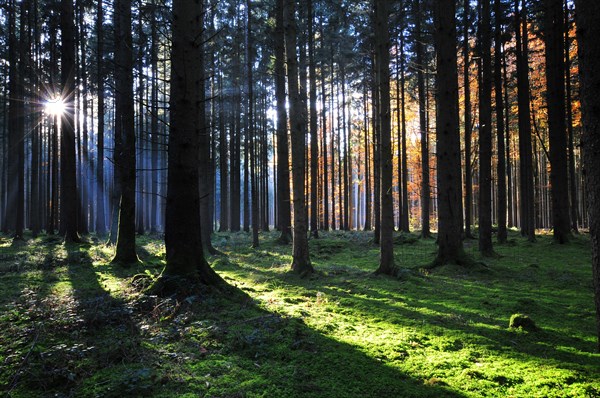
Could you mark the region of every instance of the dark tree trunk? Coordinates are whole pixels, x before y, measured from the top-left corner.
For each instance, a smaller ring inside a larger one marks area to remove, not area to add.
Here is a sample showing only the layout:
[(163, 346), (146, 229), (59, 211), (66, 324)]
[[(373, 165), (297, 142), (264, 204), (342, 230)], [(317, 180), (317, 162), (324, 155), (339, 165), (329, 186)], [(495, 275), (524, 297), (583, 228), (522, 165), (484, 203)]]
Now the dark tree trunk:
[(571, 71), (570, 42), (569, 32), (571, 23), (569, 15), (569, 10), (567, 0), (564, 1), (565, 15), (564, 37), (565, 39), (565, 89), (567, 116), (568, 153), (569, 181), (570, 211), (571, 227), (574, 232), (578, 234), (578, 221), (579, 215), (577, 185), (575, 162), (574, 139), (573, 114), (572, 105)]
[(582, 138), (586, 182), (592, 251), (593, 284), (596, 310), (597, 330), (598, 335), (597, 350), (600, 351), (600, 95), (600, 76), (598, 72), (600, 65), (600, 10), (600, 2), (582, 0), (575, 0), (576, 9), (579, 64), (581, 87), (581, 96), (583, 131), (583, 140)]
[(505, 138), (504, 107), (502, 73), (503, 50), (501, 24), (502, 17), (501, 4), (500, 0), (494, 0), (495, 25), (494, 32), (494, 84), (496, 115), (498, 159), (497, 165), (498, 187), (497, 194), (498, 198), (497, 211), (497, 220), (498, 228), (497, 239), (499, 243), (505, 243), (507, 239), (507, 201), (506, 178), (506, 155)]
[(61, 126), (61, 214), (65, 235), (65, 242), (76, 242), (80, 240), (78, 233), (78, 195), (76, 183), (76, 163), (74, 122), (75, 72), (75, 45), (74, 41), (75, 33), (73, 6), (72, 0), (61, 0), (61, 31), (62, 35), (61, 80), (66, 110), (63, 114)]
[(246, 58), (248, 78), (248, 126), (247, 131), (248, 149), (250, 157), (251, 201), (252, 233), (252, 247), (259, 248), (259, 202), (258, 187), (257, 164), (257, 152), (255, 148), (256, 138), (256, 129), (254, 117), (253, 62), (251, 20), (251, 0), (246, 0), (247, 23), (246, 48), (247, 54)]
[(438, 253), (433, 265), (452, 263), (464, 264), (467, 260), (463, 248), (461, 237), (462, 217), (462, 193), (460, 139), (458, 103), (458, 82), (456, 41), (455, 2), (451, 0), (439, 0), (435, 2), (434, 13), (436, 53), (438, 77), (436, 88), (436, 128), (438, 203)]
[(393, 168), (393, 163), (391, 139), (390, 79), (389, 63), (390, 59), (389, 49), (390, 45), (388, 21), (389, 17), (389, 6), (387, 0), (375, 0), (375, 26), (376, 76), (379, 98), (378, 116), (380, 129), (380, 160), (381, 164), (380, 179), (381, 210), (380, 215), (380, 259), (379, 266), (376, 272), (391, 275), (395, 273), (393, 244), (394, 219), (392, 190)]
[(275, 53), (275, 78), (277, 111), (277, 213), (278, 224), (281, 234), (279, 240), (282, 243), (287, 244), (291, 239), (291, 224), (290, 191), (289, 152), (288, 146), (286, 101), (285, 78), (285, 42), (283, 24), (283, 0), (277, 0), (275, 8), (276, 18)]
[(479, 250), (483, 256), (489, 256), (493, 254), (492, 237), (492, 172), (491, 168), (492, 146), (492, 106), (492, 69), (490, 49), (491, 39), (490, 0), (480, 0), (482, 4), (480, 16), (481, 20), (480, 25), (479, 44), (481, 55), (481, 74), (479, 108), (479, 223)]
[(310, 178), (311, 184), (310, 201), (311, 205), (310, 220), (310, 227), (311, 233), (314, 238), (318, 238), (318, 215), (319, 211), (318, 184), (318, 162), (319, 158), (317, 112), (317, 81), (315, 60), (314, 53), (314, 39), (313, 24), (314, 20), (313, 7), (313, 0), (307, 0), (308, 24), (308, 41), (309, 63), (309, 80), (310, 123), (309, 127), (310, 137)]
[(528, 39), (527, 24), (524, 10), (519, 10), (519, 2), (522, 0), (515, 0), (515, 15), (517, 70), (518, 122), (519, 127), (520, 191), (521, 231), (522, 235), (527, 237), (529, 241), (535, 241), (535, 218), (532, 152), (530, 102), (529, 93), (529, 87), (528, 44)]
[(294, 220), (293, 253), (292, 271), (304, 275), (314, 272), (309, 256), (307, 229), (307, 222), (304, 191), (305, 181), (305, 158), (304, 153), (305, 145), (304, 126), (307, 120), (303, 120), (302, 104), (298, 84), (298, 69), (296, 49), (296, 39), (295, 0), (284, 0), (283, 9), (286, 55), (288, 69), (288, 89), (290, 101), (290, 115), (293, 192)]
[(19, 233), (16, 229), (18, 221), (18, 211), (17, 211), (19, 191), (19, 157), (21, 137), (22, 133), (18, 131), (20, 112), (19, 108), (21, 103), (19, 100), (20, 91), (19, 86), (19, 62), (18, 43), (16, 31), (16, 25), (17, 7), (14, 0), (11, 0), (8, 12), (9, 47), (8, 52), (10, 61), (9, 70), (9, 83), (8, 118), (8, 141), (7, 160), (8, 166), (7, 187), (8, 191), (6, 213), (4, 216), (7, 231), (15, 231), (14, 239), (22, 239), (22, 231)]
[(428, 132), (426, 116), (426, 107), (425, 74), (425, 67), (422, 30), (421, 0), (414, 0), (415, 31), (416, 37), (415, 50), (417, 74), (417, 86), (419, 106), (419, 118), (421, 149), (422, 182), (421, 193), (421, 218), (422, 228), (421, 237), (426, 238), (431, 238), (430, 225), (430, 182), (429, 151)]
[(463, 78), (465, 102), (464, 117), (465, 155), (465, 183), (464, 181), (465, 191), (464, 207), (465, 223), (464, 230), (466, 238), (473, 238), (471, 229), (472, 223), (472, 205), (473, 201), (472, 182), (471, 153), (471, 139), (472, 132), (470, 74), (470, 57), (469, 34), (469, 11), (470, 9), (469, 0), (464, 0), (464, 15), (463, 48), (464, 67)]
[[(221, 95), (218, 102), (219, 110), (219, 159), (220, 181), (220, 210), (219, 231), (222, 232), (229, 230), (229, 182), (228, 159), (228, 149), (227, 132), (225, 126), (224, 102)], [(218, 71), (217, 74), (219, 92), (223, 93), (222, 74)]]
[(546, 64), (547, 92), (548, 120), (549, 141), (550, 145), (549, 152), (551, 168), (550, 174), (554, 240), (559, 243), (565, 243), (569, 241), (571, 228), (569, 200), (568, 177), (567, 142), (565, 112), (565, 79), (564, 42), (563, 38), (564, 28), (564, 13), (562, 0), (545, 0), (545, 29), (544, 36), (546, 48), (545, 54)]
[(206, 133), (205, 121), (198, 113), (198, 109), (204, 106), (203, 97), (201, 90), (203, 86), (202, 57), (203, 45), (202, 40), (196, 40), (201, 33), (203, 11), (202, 3), (185, 0), (173, 0), (173, 43), (171, 57), (171, 82), (169, 143), (168, 182), (165, 227), (166, 263), (162, 281), (157, 282), (157, 289), (188, 289), (191, 283), (198, 282), (210, 285), (219, 285), (225, 282), (210, 268), (204, 257), (201, 222), (210, 224), (210, 220), (200, 218), (200, 212), (198, 155), (201, 150), (199, 137)]
[(134, 263), (138, 261), (135, 248), (135, 214), (136, 165), (133, 84), (133, 58), (131, 8), (131, 0), (116, 0), (114, 12), (115, 36), (115, 85), (116, 89), (115, 100), (115, 138), (115, 153), (116, 167), (119, 171), (121, 195), (119, 206), (119, 214), (118, 231), (115, 256), (111, 262), (125, 264)]
[(104, 201), (105, 197), (104, 178), (104, 117), (105, 113), (104, 90), (104, 64), (103, 60), (104, 54), (104, 32), (103, 25), (104, 13), (102, 0), (98, 0), (96, 28), (97, 40), (97, 82), (98, 110), (97, 151), (96, 174), (97, 193), (96, 198), (96, 233), (101, 236), (106, 233), (105, 212), (105, 208)]

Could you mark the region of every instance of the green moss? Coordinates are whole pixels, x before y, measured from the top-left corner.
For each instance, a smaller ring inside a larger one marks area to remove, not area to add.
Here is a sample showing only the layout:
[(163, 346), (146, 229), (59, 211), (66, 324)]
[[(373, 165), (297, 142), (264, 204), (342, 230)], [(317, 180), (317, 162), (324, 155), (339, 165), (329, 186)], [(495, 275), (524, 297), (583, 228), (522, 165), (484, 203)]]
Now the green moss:
[[(276, 245), (277, 232), (261, 234), (261, 250), (250, 249), (250, 237), (244, 233), (216, 234), (215, 244), (226, 254), (210, 259), (214, 269), (241, 292), (223, 294), (198, 288), (174, 299), (140, 295), (140, 291), (161, 272), (165, 260), (163, 243), (148, 236), (138, 238), (141, 263), (127, 270), (109, 265), (113, 249), (91, 238), (91, 245), (65, 247), (58, 239), (42, 236), (15, 248), (0, 234), (0, 362), (0, 388), (16, 397), (52, 396), (257, 397), (401, 397), (594, 396), (599, 394), (600, 358), (593, 350), (595, 346), (595, 324), (589, 277), (589, 240), (578, 236), (568, 245), (553, 245), (551, 237), (542, 236), (532, 245), (511, 231), (511, 245), (499, 245), (494, 249), (502, 256), (481, 262), (475, 245), (466, 245), (465, 252), (476, 261), (475, 266), (448, 265), (433, 269), (423, 269), (435, 258), (435, 242), (402, 235), (396, 239), (395, 262), (403, 270), (401, 279), (372, 275), (378, 264), (378, 251), (369, 232), (323, 232), (320, 239), (310, 240), (312, 261), (318, 272), (305, 280), (289, 272), (291, 246)], [(542, 333), (528, 333), (506, 329), (507, 313), (526, 313), (544, 328)]]

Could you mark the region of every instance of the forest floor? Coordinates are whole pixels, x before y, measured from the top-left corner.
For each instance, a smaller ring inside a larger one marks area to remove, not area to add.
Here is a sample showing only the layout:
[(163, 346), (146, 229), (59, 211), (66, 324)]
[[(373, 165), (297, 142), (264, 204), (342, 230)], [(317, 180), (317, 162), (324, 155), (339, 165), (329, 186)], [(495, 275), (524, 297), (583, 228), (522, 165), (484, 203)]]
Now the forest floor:
[[(426, 270), (435, 253), (435, 240), (421, 240), (412, 235), (397, 235), (395, 249), (396, 263), (402, 267), (397, 277), (373, 275), (378, 263), (378, 248), (371, 242), (372, 235), (364, 232), (330, 232), (310, 241), (313, 263), (318, 273), (303, 279), (289, 272), (291, 246), (276, 245), (276, 233), (261, 234), (261, 249), (251, 249), (249, 237), (244, 233), (214, 235), (214, 243), (225, 255), (209, 259), (215, 270), (240, 292), (226, 295), (208, 290), (175, 300), (142, 295), (143, 282), (156, 277), (164, 266), (165, 252), (161, 239), (146, 236), (138, 238), (140, 264), (127, 269), (109, 265), (113, 250), (92, 237), (83, 245), (65, 245), (56, 237), (44, 236), (14, 245), (8, 237), (0, 235), (0, 391), (11, 397), (318, 397), (600, 397), (600, 355), (596, 353), (589, 239), (581, 235), (565, 246), (553, 244), (551, 238), (543, 235), (533, 244), (512, 233), (508, 245), (496, 245), (497, 258), (481, 259), (477, 254), (477, 241), (466, 241), (467, 252), (480, 262), (469, 268), (449, 266)], [(509, 318), (516, 313), (526, 313), (537, 323), (537, 330), (509, 329)]]

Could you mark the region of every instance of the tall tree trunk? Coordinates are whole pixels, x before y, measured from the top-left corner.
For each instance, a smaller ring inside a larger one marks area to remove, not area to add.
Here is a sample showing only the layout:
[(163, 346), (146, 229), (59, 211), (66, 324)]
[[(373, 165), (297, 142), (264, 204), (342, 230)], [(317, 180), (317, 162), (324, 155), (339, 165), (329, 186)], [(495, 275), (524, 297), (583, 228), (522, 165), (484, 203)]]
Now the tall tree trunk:
[(310, 123), (309, 127), (310, 137), (310, 178), (311, 184), (310, 201), (311, 205), (310, 220), (310, 227), (311, 233), (314, 238), (318, 238), (318, 215), (319, 211), (318, 184), (318, 169), (319, 151), (318, 147), (317, 100), (317, 81), (315, 60), (314, 53), (314, 36), (313, 27), (314, 17), (312, 0), (307, 0), (308, 24), (308, 41), (309, 63), (309, 69)]
[(550, 175), (552, 207), (554, 240), (559, 243), (565, 243), (569, 241), (571, 225), (570, 221), (569, 204), (567, 142), (565, 111), (565, 79), (564, 42), (563, 38), (564, 28), (564, 13), (562, 0), (545, 0), (545, 24), (544, 29), (547, 88), (548, 124), (549, 137)]
[(255, 249), (259, 247), (259, 202), (258, 187), (257, 164), (257, 152), (255, 148), (256, 138), (254, 115), (253, 62), (251, 20), (251, 0), (246, 0), (247, 24), (247, 42), (246, 48), (247, 54), (246, 58), (248, 78), (247, 85), (248, 83), (248, 125), (247, 132), (248, 148), (250, 156), (251, 202), (252, 232), (252, 245)]
[(65, 242), (76, 242), (80, 240), (78, 233), (78, 195), (76, 183), (76, 163), (74, 121), (74, 105), (75, 83), (74, 79), (75, 73), (75, 45), (74, 41), (75, 33), (73, 5), (72, 0), (61, 0), (61, 31), (62, 35), (61, 80), (66, 112), (62, 114), (61, 129), (61, 215), (64, 224)]
[(452, 263), (463, 264), (468, 261), (464, 253), (461, 236), (462, 218), (462, 194), (460, 140), (458, 102), (458, 82), (456, 41), (455, 2), (451, 0), (439, 0), (435, 2), (434, 13), (436, 52), (438, 79), (436, 79), (436, 137), (438, 200), (439, 205), (438, 214), (438, 253), (433, 265)]
[(275, 51), (275, 78), (277, 110), (277, 196), (278, 225), (281, 233), (279, 240), (281, 243), (286, 244), (291, 240), (291, 220), (290, 197), (290, 187), (289, 156), (287, 128), (286, 93), (285, 86), (285, 41), (283, 23), (283, 0), (277, 0), (275, 7), (276, 18)]
[(504, 106), (502, 76), (502, 66), (503, 52), (501, 23), (502, 17), (501, 4), (500, 0), (494, 0), (495, 25), (494, 32), (494, 83), (496, 116), (498, 157), (497, 168), (498, 184), (497, 197), (498, 195), (497, 216), (498, 231), (497, 238), (499, 243), (505, 243), (507, 239), (507, 202), (506, 179), (506, 156), (504, 126)]
[(97, 188), (96, 203), (97, 207), (96, 214), (96, 232), (100, 237), (106, 233), (105, 214), (105, 207), (104, 202), (105, 198), (104, 175), (104, 117), (105, 113), (104, 90), (104, 35), (103, 22), (104, 18), (103, 1), (98, 0), (96, 25), (97, 45), (97, 81), (98, 113), (97, 147), (96, 180)]
[(492, 86), (492, 72), (490, 48), (491, 44), (490, 21), (490, 0), (481, 0), (481, 6), (479, 44), (481, 55), (481, 74), (479, 108), (479, 222), (479, 250), (483, 256), (489, 256), (493, 254), (492, 239), (492, 197), (491, 193), (492, 185), (491, 161), (492, 151), (492, 136), (491, 132), (492, 112), (492, 100), (491, 96)]
[(593, 282), (596, 311), (596, 321), (598, 335), (597, 350), (600, 351), (600, 95), (600, 75), (598, 71), (600, 67), (600, 43), (598, 39), (600, 35), (600, 3), (586, 0), (576, 0), (576, 15), (581, 95), (583, 130), (583, 140), (582, 138), (586, 182), (592, 251)]
[(191, 283), (198, 282), (210, 285), (219, 285), (225, 283), (206, 262), (204, 255), (201, 235), (203, 231), (200, 223), (210, 223), (210, 220), (200, 218), (200, 200), (198, 154), (204, 152), (199, 137), (206, 133), (205, 119), (198, 116), (198, 108), (204, 106), (201, 90), (203, 83), (202, 60), (203, 42), (197, 39), (201, 33), (203, 9), (201, 1), (173, 0), (173, 43), (171, 57), (171, 72), (169, 145), (168, 180), (165, 229), (166, 265), (162, 278), (156, 286), (156, 290), (178, 290), (189, 289)]
[(415, 31), (416, 37), (415, 49), (417, 74), (417, 86), (419, 106), (419, 118), (421, 151), (422, 182), (421, 193), (421, 222), (422, 226), (421, 237), (426, 238), (431, 238), (430, 227), (430, 182), (429, 151), (428, 132), (426, 116), (425, 67), (422, 29), (421, 0), (414, 0)]
[(394, 220), (392, 179), (393, 181), (393, 163), (391, 139), (390, 79), (390, 73), (389, 69), (390, 57), (389, 51), (390, 45), (388, 21), (389, 17), (389, 5), (387, 0), (375, 0), (375, 26), (376, 76), (379, 98), (378, 116), (380, 129), (380, 160), (381, 164), (380, 181), (381, 210), (380, 215), (380, 259), (379, 266), (376, 272), (391, 275), (395, 273), (393, 242)]
[(463, 9), (464, 7), (463, 49), (464, 67), (463, 78), (465, 102), (464, 109), (465, 165), (465, 195), (464, 204), (465, 224), (464, 229), (466, 238), (473, 238), (471, 227), (472, 225), (472, 205), (473, 201), (472, 182), (471, 153), (471, 139), (472, 134), (471, 115), (471, 100), (470, 77), (470, 56), (469, 33), (469, 15), (470, 9), (469, 0), (464, 0)]
[(578, 234), (578, 220), (579, 216), (578, 205), (578, 195), (577, 190), (575, 160), (573, 119), (572, 102), (571, 74), (570, 39), (569, 34), (571, 25), (567, 0), (564, 1), (565, 17), (564, 35), (565, 41), (565, 90), (567, 113), (568, 156), (570, 209), (571, 229)]
[(121, 195), (119, 206), (119, 220), (115, 256), (111, 262), (125, 264), (134, 263), (138, 261), (135, 248), (135, 206), (136, 166), (133, 85), (133, 57), (131, 7), (131, 0), (116, 0), (114, 12), (115, 36), (115, 85), (116, 89), (115, 100), (115, 153), (116, 167), (119, 171)]
[(296, 39), (295, 0), (283, 0), (283, 10), (286, 56), (288, 71), (288, 90), (290, 101), (290, 115), (293, 192), (294, 220), (293, 254), (292, 271), (304, 275), (314, 272), (309, 255), (305, 201), (304, 191), (305, 181), (305, 160), (304, 151), (305, 145), (304, 126), (307, 120), (303, 120), (302, 104), (298, 84), (298, 67), (296, 49)]
[(525, 16), (525, 11), (519, 9), (519, 4), (521, 0), (515, 0), (515, 14), (517, 73), (518, 118), (519, 132), (519, 156), (520, 162), (519, 166), (520, 174), (520, 208), (521, 234), (527, 237), (529, 241), (535, 241), (535, 215), (533, 173), (532, 154), (531, 123), (529, 89), (528, 42), (527, 22)]

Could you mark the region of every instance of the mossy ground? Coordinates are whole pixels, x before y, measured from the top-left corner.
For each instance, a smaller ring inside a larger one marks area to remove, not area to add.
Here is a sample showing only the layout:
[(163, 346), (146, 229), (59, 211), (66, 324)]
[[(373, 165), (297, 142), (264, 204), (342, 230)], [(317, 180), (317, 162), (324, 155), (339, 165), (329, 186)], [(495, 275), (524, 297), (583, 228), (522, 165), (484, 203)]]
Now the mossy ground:
[[(138, 237), (140, 264), (130, 269), (109, 265), (113, 250), (92, 237), (89, 244), (64, 246), (59, 239), (44, 236), (13, 247), (8, 237), (0, 237), (0, 391), (14, 397), (63, 396), (90, 397), (154, 396), (159, 397), (483, 397), (600, 397), (600, 354), (594, 353), (595, 343), (589, 240), (583, 235), (567, 245), (554, 245), (549, 236), (530, 243), (513, 234), (508, 244), (494, 247), (500, 257), (483, 260), (468, 268), (453, 265), (427, 270), (435, 254), (435, 240), (396, 238), (396, 263), (403, 268), (397, 278), (373, 275), (378, 263), (378, 250), (372, 243), (370, 233), (322, 233), (322, 238), (310, 241), (315, 275), (303, 279), (289, 272), (291, 246), (277, 245), (275, 233), (261, 235), (261, 249), (252, 249), (246, 234), (215, 234), (214, 245), (226, 255), (209, 259), (213, 267), (240, 293), (221, 295), (209, 290), (174, 300), (141, 295), (145, 282), (159, 274), (164, 264), (164, 247), (158, 238)], [(529, 315), (539, 328), (534, 332), (507, 327), (514, 312)], [(476, 241), (466, 241), (466, 251), (478, 261)]]

